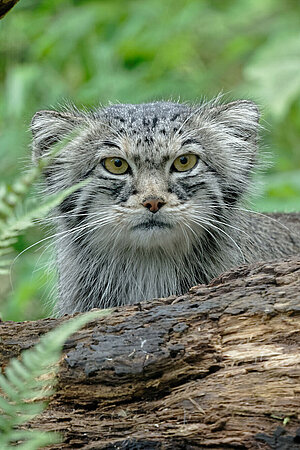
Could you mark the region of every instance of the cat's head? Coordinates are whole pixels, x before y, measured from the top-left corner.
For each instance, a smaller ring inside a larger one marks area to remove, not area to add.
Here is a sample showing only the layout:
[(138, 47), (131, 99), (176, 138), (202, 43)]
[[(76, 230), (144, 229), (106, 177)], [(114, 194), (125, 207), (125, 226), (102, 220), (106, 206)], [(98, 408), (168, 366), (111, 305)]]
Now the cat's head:
[(256, 161), (257, 132), (259, 115), (256, 105), (249, 101), (238, 101), (225, 104), (214, 102), (198, 106), (175, 103), (163, 102), (135, 105), (126, 104), (114, 105), (89, 112), (81, 112), (73, 108), (62, 112), (46, 111), (37, 112), (32, 121), (33, 145), (33, 161), (37, 160), (50, 152), (53, 144), (66, 138), (71, 133), (71, 138), (54, 159), (45, 173), (48, 193), (56, 192), (88, 178), (88, 184), (73, 194), (60, 205), (61, 222), (68, 228), (82, 231), (82, 242), (96, 247), (98, 242), (108, 247), (116, 245), (120, 248), (155, 248), (165, 249), (169, 247), (187, 248), (203, 236), (211, 234), (218, 228), (249, 188), (251, 174)]

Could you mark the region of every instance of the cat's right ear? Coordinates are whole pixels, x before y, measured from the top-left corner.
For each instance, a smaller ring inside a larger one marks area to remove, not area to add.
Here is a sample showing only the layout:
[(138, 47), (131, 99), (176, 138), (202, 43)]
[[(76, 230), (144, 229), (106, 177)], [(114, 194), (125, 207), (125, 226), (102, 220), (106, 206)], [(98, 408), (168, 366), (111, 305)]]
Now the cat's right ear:
[(32, 149), (32, 159), (35, 164), (40, 158), (49, 154), (52, 146), (67, 137), (71, 133), (73, 132), (77, 125), (81, 124), (81, 118), (67, 112), (67, 113), (48, 110), (44, 110), (36, 113), (33, 117), (31, 123), (31, 131), (33, 136)]

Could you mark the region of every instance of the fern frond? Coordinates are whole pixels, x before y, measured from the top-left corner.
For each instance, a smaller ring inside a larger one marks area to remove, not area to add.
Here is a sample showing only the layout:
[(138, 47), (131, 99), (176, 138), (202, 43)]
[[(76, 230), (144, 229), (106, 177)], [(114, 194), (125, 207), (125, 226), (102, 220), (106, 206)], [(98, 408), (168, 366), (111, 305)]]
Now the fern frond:
[(64, 323), (60, 326), (41, 337), (40, 342), (31, 349), (22, 352), (21, 361), (13, 358), (7, 367), (4, 374), (0, 374), (0, 387), (3, 394), (0, 398), (0, 450), (11, 450), (19, 441), (23, 441), (18, 449), (27, 450), (33, 450), (59, 441), (58, 434), (27, 430), (18, 430), (17, 427), (31, 420), (45, 409), (46, 403), (42, 401), (48, 398), (53, 392), (55, 384), (55, 378), (63, 344), (71, 335), (88, 322), (99, 317), (110, 313), (110, 309), (102, 311), (93, 311), (79, 316)]
[[(20, 177), (13, 183), (9, 185), (0, 184), (0, 258), (10, 253), (13, 246), (17, 241), (18, 236), (24, 231), (34, 225), (36, 220), (44, 218), (51, 210), (62, 202), (65, 198), (88, 182), (88, 180), (77, 184), (61, 192), (48, 197), (47, 201), (41, 205), (38, 201), (27, 211), (25, 207), (25, 199), (32, 186), (39, 177), (43, 170), (70, 140), (74, 138), (74, 132), (57, 145), (55, 145), (48, 155), (38, 161), (37, 166), (32, 167), (27, 173)], [(0, 274), (5, 274), (9, 273), (9, 267), (12, 261), (12, 259), (0, 259)]]
[[(61, 442), (61, 437), (58, 433), (54, 432), (48, 433), (40, 432), (35, 430), (29, 431), (31, 432), (21, 430), (17, 430), (12, 433), (12, 441), (17, 442), (21, 442), (17, 447), (18, 450), (37, 450), (49, 445), (54, 444)], [(9, 445), (0, 450), (12, 450), (16, 448)], [(28, 438), (30, 435), (30, 438), (27, 442), (22, 442), (23, 441)]]

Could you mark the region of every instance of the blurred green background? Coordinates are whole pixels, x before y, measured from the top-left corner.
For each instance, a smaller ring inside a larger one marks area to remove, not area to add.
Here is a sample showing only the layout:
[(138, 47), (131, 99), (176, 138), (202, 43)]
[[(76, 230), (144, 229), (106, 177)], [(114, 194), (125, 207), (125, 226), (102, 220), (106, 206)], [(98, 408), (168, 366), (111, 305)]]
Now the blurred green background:
[[(0, 137), (1, 181), (8, 182), (21, 173), (30, 161), (30, 134), (27, 129), (35, 110), (57, 106), (67, 99), (79, 106), (89, 107), (110, 102), (141, 102), (155, 99), (196, 100), (212, 97), (222, 91), (228, 99), (250, 98), (256, 101), (262, 109), (262, 131), (263, 151), (272, 154), (272, 164), (268, 167), (259, 197), (252, 199), (252, 208), (261, 211), (300, 211), (300, 0), (250, 0), (243, 2), (239, 0), (90, 0), (21, 0), (0, 23)], [(53, 278), (51, 269), (45, 268), (50, 257), (47, 240), (43, 245), (31, 248), (20, 255), (12, 267), (11, 276), (0, 278), (0, 309), (2, 318), (14, 320), (35, 319), (49, 314), (51, 308), (47, 305)], [(45, 236), (45, 230), (38, 227), (20, 237), (15, 249), (17, 254)]]

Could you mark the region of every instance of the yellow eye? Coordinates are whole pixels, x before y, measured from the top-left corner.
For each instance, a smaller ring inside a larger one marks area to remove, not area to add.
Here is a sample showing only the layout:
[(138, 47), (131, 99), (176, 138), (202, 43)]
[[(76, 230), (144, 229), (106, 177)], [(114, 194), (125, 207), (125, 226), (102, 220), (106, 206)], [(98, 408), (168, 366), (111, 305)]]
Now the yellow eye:
[(111, 157), (113, 158), (106, 158), (103, 160), (103, 164), (106, 170), (114, 174), (124, 174), (128, 171), (129, 167), (128, 163), (123, 159), (121, 158), (115, 157)]
[(193, 154), (184, 154), (186, 155), (182, 155), (175, 159), (173, 166), (174, 167), (176, 171), (182, 172), (187, 171), (191, 169), (196, 165), (197, 161), (197, 156)]

